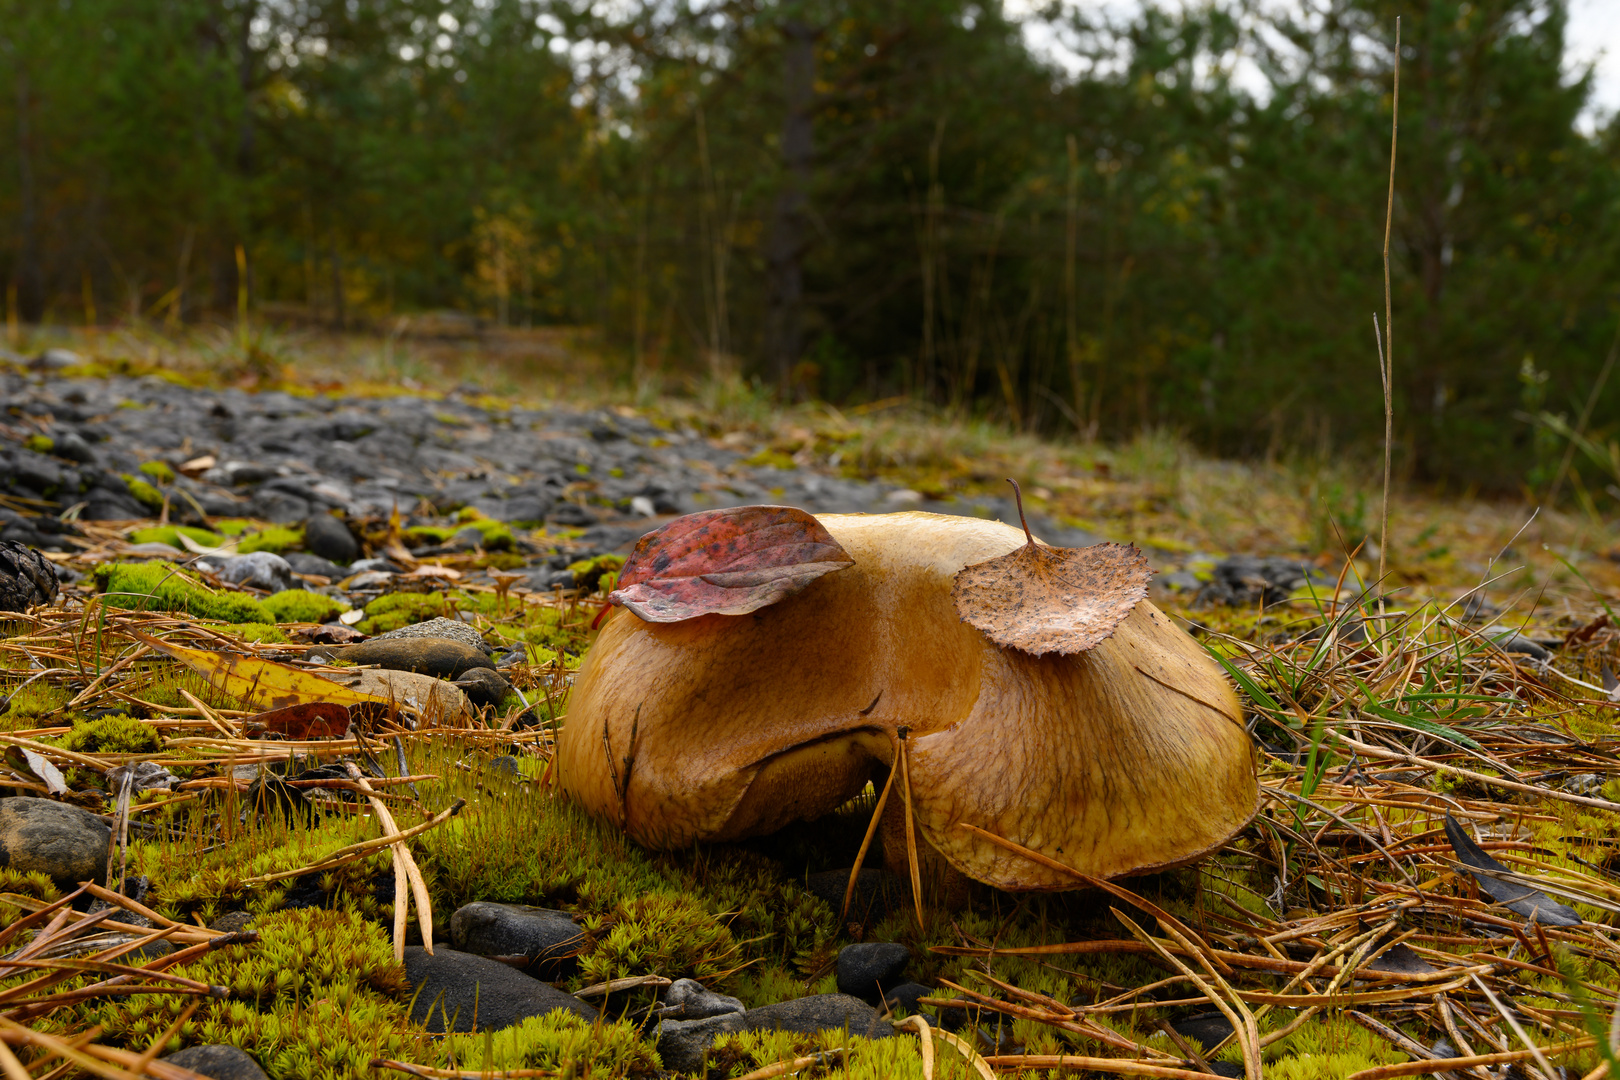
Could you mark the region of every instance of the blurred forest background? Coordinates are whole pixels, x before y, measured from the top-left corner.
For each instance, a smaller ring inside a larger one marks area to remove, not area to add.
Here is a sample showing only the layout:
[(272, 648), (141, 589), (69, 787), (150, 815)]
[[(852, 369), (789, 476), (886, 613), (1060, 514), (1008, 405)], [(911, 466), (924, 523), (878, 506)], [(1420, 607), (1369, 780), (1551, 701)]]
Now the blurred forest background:
[[(1620, 318), (1620, 122), (1579, 130), (1590, 80), (1565, 68), (1565, 13), (1558, 0), (1321, 0), (1280, 16), (1225, 3), (1145, 9), (1120, 23), (1057, 7), (1030, 15), (1084, 59), (1077, 73), (1045, 61), (992, 0), (0, 0), (0, 264), (11, 322), (191, 324), (234, 316), (240, 298), (260, 316), (352, 329), (383, 329), (401, 313), (455, 308), (497, 325), (588, 327), (631, 380), (749, 377), (785, 397), (856, 403), (905, 394), (1030, 431), (1110, 439), (1167, 427), (1222, 455), (1370, 448), (1383, 434), (1372, 312), (1380, 311), (1395, 15), (1403, 16), (1400, 158), (1393, 235), (1399, 468), (1410, 477), (1490, 490), (1545, 484), (1563, 452), (1557, 416), (1606, 447), (1620, 418), (1620, 377), (1597, 388)], [(1234, 81), (1240, 56), (1259, 68), (1263, 91)]]

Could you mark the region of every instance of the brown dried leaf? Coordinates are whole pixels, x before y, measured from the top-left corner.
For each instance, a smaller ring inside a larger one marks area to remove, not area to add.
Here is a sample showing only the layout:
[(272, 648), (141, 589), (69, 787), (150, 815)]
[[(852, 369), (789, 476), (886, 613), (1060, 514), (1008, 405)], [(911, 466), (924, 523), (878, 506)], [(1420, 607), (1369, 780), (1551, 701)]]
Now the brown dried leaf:
[[(963, 568), (954, 579), (952, 595), (959, 616), (999, 645), (1040, 656), (1050, 653), (1073, 654), (1089, 650), (1108, 638), (1147, 593), (1148, 582), (1154, 572), (1143, 553), (1133, 545), (1103, 543), (1083, 548), (1057, 548), (1037, 544), (1024, 524), (1028, 544), (1011, 553)], [(1023, 521), (1020, 492), (1019, 511)]]
[(620, 572), (609, 600), (652, 622), (674, 622), (709, 614), (743, 615), (798, 593), (818, 577), (850, 565), (854, 560), (813, 516), (796, 508), (777, 506), (746, 506), (693, 513), (677, 519), (642, 538)]
[(277, 708), (248, 717), (244, 722), (249, 729), (262, 725), (264, 733), (277, 734), (295, 740), (326, 738), (343, 738), (348, 735), (351, 719), (350, 707), (330, 701), (313, 701)]

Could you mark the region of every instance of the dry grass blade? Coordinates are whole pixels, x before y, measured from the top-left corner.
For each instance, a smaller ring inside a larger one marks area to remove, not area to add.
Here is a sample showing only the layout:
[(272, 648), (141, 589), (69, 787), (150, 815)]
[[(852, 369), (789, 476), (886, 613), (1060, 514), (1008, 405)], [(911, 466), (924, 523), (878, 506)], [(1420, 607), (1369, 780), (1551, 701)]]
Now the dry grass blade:
[(921, 1014), (915, 1014), (900, 1021), (894, 1025), (897, 1030), (914, 1030), (919, 1036), (919, 1050), (923, 1080), (934, 1080), (935, 1059), (932, 1028)]
[(799, 1057), (765, 1066), (742, 1075), (738, 1080), (771, 1080), (817, 1065), (826, 1066), (833, 1055), (843, 1053), (843, 1048), (839, 1047), (818, 1053)]
[(388, 1069), (431, 1080), (525, 1080), (525, 1078), (554, 1077), (561, 1075), (557, 1070), (539, 1069), (526, 1069), (484, 1072), (436, 1068), (388, 1059), (372, 1059), (369, 1064), (372, 1069)]
[(909, 745), (906, 728), (902, 727), (898, 732), (897, 752), (904, 804), (904, 821), (909, 872), (917, 924), (919, 928), (926, 928), (921, 891), (921, 882), (909, 771)]
[(897, 773), (896, 769), (891, 768), (882, 790), (877, 800), (860, 847), (851, 869), (840, 912), (840, 921), (847, 919), (849, 911), (854, 895), (860, 871), (864, 864), (877, 830)]
[(1128, 1076), (1156, 1077), (1165, 1080), (1206, 1080), (1211, 1074), (1202, 1070), (1180, 1068), (1133, 1060), (1091, 1057), (1074, 1055), (996, 1055), (982, 1059), (993, 1068), (1020, 1069), (1084, 1070)]
[(458, 814), (466, 805), (465, 800), (460, 799), (428, 821), (406, 830), (348, 846), (306, 867), (243, 879), (241, 883), (245, 888), (314, 873), (320, 873), (368, 856), (385, 847), (389, 847), (434, 828)]
[[(400, 874), (407, 880), (416, 900), (418, 920), (422, 935), (424, 949), (429, 955), (433, 955), (433, 933), (431, 903), (427, 888), (421, 873), (404, 840), (390, 844), (396, 876), (395, 900), (396, 904), (394, 946), (396, 960), (403, 960), (404, 952), (403, 918), (401, 914), (404, 892), (400, 883)], [(402, 835), (388, 807), (376, 794), (357, 766), (350, 762), (345, 765), (350, 778), (365, 792), (381, 827), (385, 835)]]
[(985, 1058), (979, 1054), (975, 1048), (965, 1040), (951, 1032), (936, 1028), (934, 1035), (952, 1046), (977, 1073), (984, 1080), (994, 1080), (994, 1072)]
[[(1204, 978), (1153, 939), (1137, 924), (1118, 909), (1112, 909), (1114, 914), (1138, 939), (1151, 947), (1162, 959), (1189, 979), (1227, 1019), (1233, 1028), (1243, 1054), (1246, 1080), (1262, 1080), (1262, 1064), (1258, 1030), (1254, 1016), (1216, 971), (1210, 959), (1198, 953), (1198, 959), (1216, 985), (1212, 987)], [(1161, 922), (1161, 928), (1185, 950), (1192, 950), (1192, 946), (1167, 923)]]
[(1397, 1077), (1422, 1076), (1476, 1066), (1491, 1066), (1509, 1064), (1533, 1060), (1539, 1053), (1556, 1055), (1588, 1049), (1595, 1045), (1595, 1040), (1587, 1038), (1556, 1046), (1543, 1048), (1537, 1051), (1525, 1050), (1472, 1055), (1464, 1057), (1437, 1058), (1387, 1065), (1361, 1070), (1348, 1076), (1345, 1080), (1392, 1080)]

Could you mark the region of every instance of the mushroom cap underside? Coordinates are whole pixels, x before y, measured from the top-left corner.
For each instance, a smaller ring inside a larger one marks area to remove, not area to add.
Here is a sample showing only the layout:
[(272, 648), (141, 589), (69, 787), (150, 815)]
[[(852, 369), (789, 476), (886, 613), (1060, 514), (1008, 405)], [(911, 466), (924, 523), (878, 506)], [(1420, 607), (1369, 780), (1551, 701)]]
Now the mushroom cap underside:
[(798, 595), (745, 616), (707, 616), (671, 624), (650, 624), (621, 609), (611, 616), (580, 674), (556, 751), (559, 781), (589, 809), (655, 849), (758, 835), (827, 813), (860, 791), (880, 765), (893, 764), (898, 730), (907, 728), (912, 802), (921, 836), (968, 876), (1008, 889), (1073, 889), (1075, 879), (989, 842), (959, 826), (968, 823), (1104, 879), (1187, 862), (1220, 845), (1251, 818), (1258, 798), (1253, 752), (1236, 697), (1212, 658), (1150, 603), (1142, 601), (1109, 638), (1087, 653), (1038, 657), (998, 647), (959, 618), (951, 600), (951, 580), (962, 567), (1012, 551), (1025, 539), (1020, 531), (998, 523), (920, 513), (826, 516), (819, 519), (855, 559), (852, 567), (820, 578)]

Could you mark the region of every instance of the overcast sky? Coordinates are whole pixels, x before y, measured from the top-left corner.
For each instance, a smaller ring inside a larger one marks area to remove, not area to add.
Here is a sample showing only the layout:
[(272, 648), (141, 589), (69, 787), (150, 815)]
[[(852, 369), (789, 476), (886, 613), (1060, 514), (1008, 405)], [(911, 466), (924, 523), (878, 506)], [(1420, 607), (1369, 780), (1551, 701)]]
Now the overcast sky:
[[(1570, 20), (1567, 38), (1570, 70), (1583, 63), (1596, 62), (1594, 100), (1581, 126), (1590, 132), (1598, 119), (1620, 111), (1620, 0), (1569, 0)], [(1068, 59), (1050, 30), (1037, 23), (1026, 23), (1026, 36), (1033, 47), (1062, 63)], [(1065, 0), (1069, 4), (1090, 9), (1105, 9), (1124, 17), (1138, 6), (1138, 0)], [(1006, 12), (1016, 18), (1040, 6), (1039, 0), (1004, 0)], [(1246, 74), (1240, 69), (1237, 74), (1240, 82), (1260, 85), (1258, 72)]]

